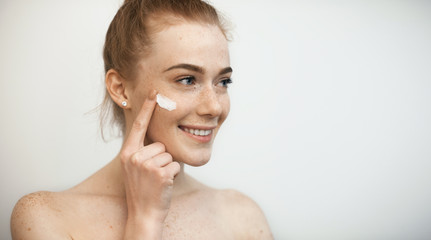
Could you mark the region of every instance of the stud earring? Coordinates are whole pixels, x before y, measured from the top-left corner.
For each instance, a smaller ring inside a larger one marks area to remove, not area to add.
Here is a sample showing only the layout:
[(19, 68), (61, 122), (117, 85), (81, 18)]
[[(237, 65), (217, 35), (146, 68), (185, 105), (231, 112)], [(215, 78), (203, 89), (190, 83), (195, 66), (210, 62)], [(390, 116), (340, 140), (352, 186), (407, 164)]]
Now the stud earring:
[(122, 106), (126, 107), (127, 106), (127, 102), (125, 101), (124, 101), (120, 104), (122, 104)]

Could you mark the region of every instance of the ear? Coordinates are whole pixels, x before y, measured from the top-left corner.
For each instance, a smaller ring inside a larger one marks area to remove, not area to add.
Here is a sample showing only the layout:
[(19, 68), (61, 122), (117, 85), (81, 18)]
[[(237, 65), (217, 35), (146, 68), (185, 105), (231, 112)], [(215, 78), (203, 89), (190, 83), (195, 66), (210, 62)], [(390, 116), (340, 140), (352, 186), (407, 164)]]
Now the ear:
[[(106, 88), (111, 97), (112, 100), (120, 107), (125, 109), (130, 108), (130, 102), (127, 95), (128, 95), (126, 91), (126, 81), (116, 70), (112, 69), (109, 69), (105, 76), (105, 80)], [(128, 103), (124, 106), (124, 102)]]

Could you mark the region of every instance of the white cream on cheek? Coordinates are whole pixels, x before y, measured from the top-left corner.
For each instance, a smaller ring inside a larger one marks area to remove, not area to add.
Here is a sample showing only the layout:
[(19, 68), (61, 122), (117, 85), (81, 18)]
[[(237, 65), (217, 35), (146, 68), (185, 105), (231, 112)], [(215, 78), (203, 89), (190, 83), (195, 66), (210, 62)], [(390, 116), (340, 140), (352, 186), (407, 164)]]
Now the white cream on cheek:
[(160, 94), (157, 94), (157, 102), (160, 107), (169, 111), (176, 109), (176, 102), (172, 100), (167, 97)]

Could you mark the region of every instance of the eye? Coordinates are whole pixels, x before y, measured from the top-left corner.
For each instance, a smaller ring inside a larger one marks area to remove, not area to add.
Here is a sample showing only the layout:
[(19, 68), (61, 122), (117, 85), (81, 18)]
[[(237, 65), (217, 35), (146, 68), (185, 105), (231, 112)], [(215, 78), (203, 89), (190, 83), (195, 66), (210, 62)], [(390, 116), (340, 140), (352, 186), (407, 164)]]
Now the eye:
[(219, 82), (219, 86), (221, 83), (221, 86), (227, 88), (229, 84), (232, 84), (233, 83), (232, 79), (228, 78), (229, 79), (224, 79)]
[(182, 78), (176, 81), (179, 82), (184, 85), (190, 85), (194, 84), (195, 80), (196, 82), (195, 77), (191, 76), (187, 76), (187, 77)]

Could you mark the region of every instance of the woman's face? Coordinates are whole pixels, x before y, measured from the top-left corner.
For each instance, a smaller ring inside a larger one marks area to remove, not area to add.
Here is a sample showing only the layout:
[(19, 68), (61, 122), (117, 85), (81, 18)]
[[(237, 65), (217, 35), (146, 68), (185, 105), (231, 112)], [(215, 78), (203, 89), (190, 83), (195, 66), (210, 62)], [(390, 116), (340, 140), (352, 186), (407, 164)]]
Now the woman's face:
[(145, 98), (152, 89), (176, 102), (176, 109), (172, 111), (165, 110), (157, 105), (152, 117), (145, 140), (146, 144), (154, 142), (162, 142), (166, 147), (167, 151), (173, 156), (174, 160), (194, 166), (199, 166), (207, 163), (210, 158), (214, 139), (221, 125), (229, 114), (230, 104), (227, 88), (232, 72), (230, 64), (227, 40), (217, 26), (183, 21), (185, 22), (171, 26), (153, 35), (153, 43), (151, 53), (139, 63), (137, 77), (133, 85), (132, 100), (132, 109), (134, 118), (140, 109)]

